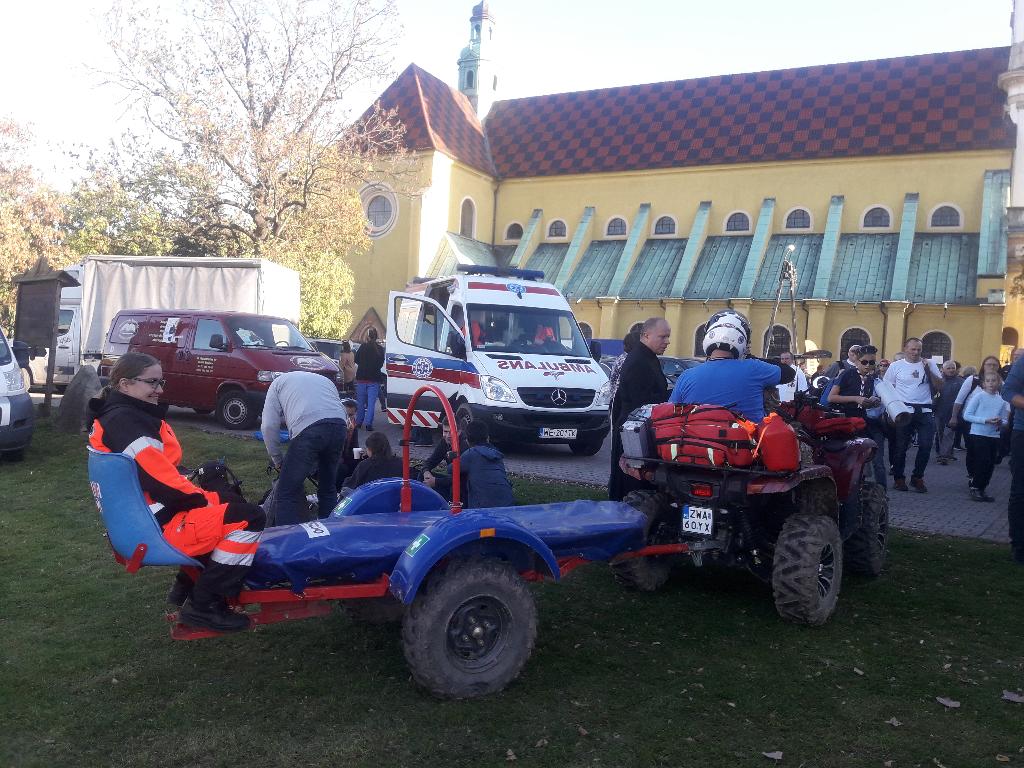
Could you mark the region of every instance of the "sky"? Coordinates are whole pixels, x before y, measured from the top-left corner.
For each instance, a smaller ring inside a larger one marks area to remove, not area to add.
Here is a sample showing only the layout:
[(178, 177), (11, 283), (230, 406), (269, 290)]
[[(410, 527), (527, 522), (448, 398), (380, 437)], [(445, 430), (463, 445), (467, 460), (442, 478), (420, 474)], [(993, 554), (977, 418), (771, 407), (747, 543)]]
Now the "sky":
[[(654, 0), (494, 0), (490, 2), (499, 46), (500, 99), (703, 76), (1006, 45), (1010, 43), (1011, 0), (864, 0), (842, 3), (831, 0)], [(28, 3), (7, 1), (3, 13), (4, 45), (0, 47), (0, 114), (30, 126), (38, 142), (31, 160), (50, 181), (65, 187), (75, 172), (66, 152), (78, 146), (102, 147), (136, 124), (111, 86), (100, 86), (97, 71), (113, 68), (102, 38), (100, 18), (109, 0), (37, 0)], [(397, 0), (403, 34), (393, 53), (393, 75), (413, 62), (454, 86), (459, 52), (468, 42), (472, 0)], [(358, 115), (388, 83), (383, 81), (353, 95), (352, 112)]]

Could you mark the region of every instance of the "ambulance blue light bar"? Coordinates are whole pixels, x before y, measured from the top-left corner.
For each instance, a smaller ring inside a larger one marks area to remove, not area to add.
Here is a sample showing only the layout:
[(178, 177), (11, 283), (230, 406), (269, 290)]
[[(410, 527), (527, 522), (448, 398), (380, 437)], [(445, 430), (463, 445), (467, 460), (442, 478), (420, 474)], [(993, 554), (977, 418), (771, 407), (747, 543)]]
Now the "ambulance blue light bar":
[(544, 278), (544, 272), (540, 270), (532, 270), (487, 266), (468, 264), (459, 264), (456, 268), (458, 272), (469, 274), (484, 275), (499, 277), (504, 277), (535, 281), (542, 281)]

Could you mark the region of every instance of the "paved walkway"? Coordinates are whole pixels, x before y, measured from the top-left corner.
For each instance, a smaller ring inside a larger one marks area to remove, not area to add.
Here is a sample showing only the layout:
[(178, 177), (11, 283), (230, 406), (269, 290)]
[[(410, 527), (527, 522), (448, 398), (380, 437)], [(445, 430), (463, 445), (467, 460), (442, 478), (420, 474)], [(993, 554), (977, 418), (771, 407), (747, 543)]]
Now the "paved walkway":
[[(1004, 542), (1008, 542), (1008, 526), (1006, 506), (1010, 482), (1008, 461), (997, 467), (988, 491), (997, 501), (990, 503), (972, 502), (968, 495), (964, 465), (965, 452), (956, 452), (958, 461), (948, 466), (936, 465), (933, 458), (925, 478), (930, 493), (896, 492), (890, 488), (890, 512), (892, 526), (904, 530)], [(610, 462), (610, 448), (607, 440), (601, 451), (593, 457), (575, 457), (563, 445), (540, 445), (511, 447), (506, 452), (506, 465), (509, 471), (520, 475), (602, 486), (606, 485)], [(211, 431), (225, 431), (210, 417), (203, 417), (186, 410), (173, 408), (171, 414), (173, 423), (184, 423)], [(397, 449), (401, 429), (389, 424), (378, 412), (375, 426), (386, 434)], [(413, 447), (413, 457), (426, 458), (430, 449)], [(907, 468), (912, 467), (916, 449), (912, 448), (907, 458)]]

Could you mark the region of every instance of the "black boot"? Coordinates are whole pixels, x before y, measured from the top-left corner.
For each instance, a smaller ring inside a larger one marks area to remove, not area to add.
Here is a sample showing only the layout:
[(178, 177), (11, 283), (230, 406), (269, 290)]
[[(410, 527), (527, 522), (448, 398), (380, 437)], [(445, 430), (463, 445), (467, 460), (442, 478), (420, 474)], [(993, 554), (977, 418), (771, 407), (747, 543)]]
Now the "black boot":
[(231, 610), (221, 598), (217, 598), (199, 603), (193, 597), (184, 605), (179, 614), (179, 620), (186, 625), (222, 632), (242, 631), (250, 628), (251, 624), (248, 616)]
[(168, 603), (179, 607), (183, 606), (192, 595), (194, 583), (183, 571), (179, 571), (166, 598)]

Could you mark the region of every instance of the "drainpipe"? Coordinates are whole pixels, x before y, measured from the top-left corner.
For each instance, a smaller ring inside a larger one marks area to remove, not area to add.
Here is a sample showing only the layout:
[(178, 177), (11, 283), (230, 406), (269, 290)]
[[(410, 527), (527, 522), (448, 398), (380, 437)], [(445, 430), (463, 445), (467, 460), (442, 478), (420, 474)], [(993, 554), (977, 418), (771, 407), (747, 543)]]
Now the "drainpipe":
[[(805, 324), (803, 336), (804, 344), (806, 348), (806, 343), (808, 337), (809, 329), (809, 309), (806, 300), (801, 300), (801, 307), (805, 314)], [(806, 352), (807, 350), (803, 350)]]
[[(880, 301), (879, 306), (880, 311), (883, 316), (883, 321), (882, 342), (883, 348), (887, 338), (887, 327), (889, 318), (889, 314), (884, 302)], [(883, 350), (883, 358), (884, 356), (884, 349)]]

